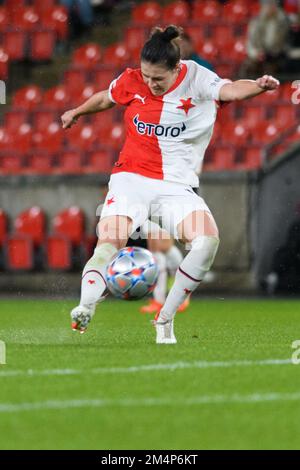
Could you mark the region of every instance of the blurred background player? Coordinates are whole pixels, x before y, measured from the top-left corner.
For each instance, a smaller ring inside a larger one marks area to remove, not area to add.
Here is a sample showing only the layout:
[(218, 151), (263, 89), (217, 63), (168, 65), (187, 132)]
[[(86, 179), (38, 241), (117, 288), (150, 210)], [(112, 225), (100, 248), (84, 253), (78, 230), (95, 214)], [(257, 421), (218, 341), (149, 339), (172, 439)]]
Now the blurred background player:
[(183, 33), (180, 39), (178, 42), (180, 49), (181, 58), (185, 60), (192, 60), (199, 64), (200, 65), (214, 72), (214, 68), (212, 64), (200, 56), (199, 55), (196, 51), (193, 42), (191, 38), (187, 33)]
[(285, 68), (289, 43), (290, 26), (286, 15), (276, 0), (261, 0), (261, 7), (259, 15), (251, 20), (248, 28), (247, 47), (248, 58), (241, 68), (241, 75), (254, 77), (262, 73), (273, 74), (277, 73)]

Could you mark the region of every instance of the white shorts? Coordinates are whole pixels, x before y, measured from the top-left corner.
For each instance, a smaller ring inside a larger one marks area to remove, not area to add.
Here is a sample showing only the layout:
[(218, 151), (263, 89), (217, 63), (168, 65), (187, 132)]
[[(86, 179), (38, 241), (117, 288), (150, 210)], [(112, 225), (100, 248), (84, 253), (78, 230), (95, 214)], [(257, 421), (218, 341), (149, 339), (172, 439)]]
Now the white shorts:
[(114, 215), (121, 215), (129, 217), (133, 221), (132, 233), (148, 219), (152, 220), (157, 223), (171, 234), (176, 239), (178, 240), (177, 227), (180, 222), (191, 213), (195, 211), (205, 211), (211, 213), (203, 199), (196, 194), (191, 187), (187, 185), (149, 178), (138, 174), (126, 172), (122, 172), (111, 175), (108, 192), (103, 207), (101, 214), (101, 219)]

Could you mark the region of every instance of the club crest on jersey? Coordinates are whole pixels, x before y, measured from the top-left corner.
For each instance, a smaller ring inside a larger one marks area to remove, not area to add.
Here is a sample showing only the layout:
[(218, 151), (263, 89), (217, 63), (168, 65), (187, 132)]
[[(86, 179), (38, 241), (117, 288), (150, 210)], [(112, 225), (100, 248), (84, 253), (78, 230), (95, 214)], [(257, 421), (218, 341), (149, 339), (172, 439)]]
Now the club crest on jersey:
[(137, 132), (141, 135), (153, 136), (162, 137), (160, 136), (167, 137), (177, 137), (187, 129), (184, 123), (182, 123), (181, 127), (175, 126), (164, 126), (160, 124), (147, 123), (139, 119), (139, 114), (136, 114), (134, 118), (133, 117), (133, 122), (136, 128)]

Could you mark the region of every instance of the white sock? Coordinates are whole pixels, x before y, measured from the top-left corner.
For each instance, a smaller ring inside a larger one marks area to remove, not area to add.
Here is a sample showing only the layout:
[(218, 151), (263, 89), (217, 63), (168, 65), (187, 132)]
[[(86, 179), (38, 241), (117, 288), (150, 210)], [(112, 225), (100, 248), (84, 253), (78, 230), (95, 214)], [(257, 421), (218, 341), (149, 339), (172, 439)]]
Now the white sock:
[(157, 262), (159, 273), (157, 283), (153, 292), (153, 299), (162, 304), (164, 303), (166, 299), (167, 283), (167, 264), (166, 255), (160, 252), (153, 253), (153, 254)]
[(178, 308), (188, 295), (196, 289), (204, 277), (206, 272), (210, 269), (216, 254), (219, 242), (218, 238), (212, 237), (202, 236), (197, 238), (191, 243), (192, 248), (183, 261), (178, 269), (175, 277), (175, 281), (168, 295), (165, 303), (159, 315), (159, 320), (165, 321), (172, 319), (175, 315)]
[(84, 268), (83, 273), (81, 287), (81, 294), (80, 305), (89, 306), (92, 304), (96, 304), (100, 299), (106, 288), (105, 272), (106, 266), (112, 257), (117, 251), (116, 247), (109, 243), (105, 243), (95, 248), (93, 256), (89, 259)]
[(181, 252), (177, 246), (173, 245), (168, 251), (166, 254), (167, 264), (167, 268), (171, 275), (175, 275), (176, 272), (178, 268), (183, 260), (183, 256)]

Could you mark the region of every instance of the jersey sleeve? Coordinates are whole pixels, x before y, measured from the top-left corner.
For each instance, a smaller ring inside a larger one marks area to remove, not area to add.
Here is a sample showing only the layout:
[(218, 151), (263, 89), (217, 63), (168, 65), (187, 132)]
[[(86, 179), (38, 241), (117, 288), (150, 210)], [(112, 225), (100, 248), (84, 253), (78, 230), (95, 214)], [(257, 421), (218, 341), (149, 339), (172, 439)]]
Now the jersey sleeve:
[(128, 105), (133, 98), (131, 93), (129, 84), (131, 80), (131, 75), (132, 69), (127, 68), (121, 75), (111, 82), (108, 92), (109, 98), (112, 102), (123, 105)]
[(195, 84), (196, 88), (195, 92), (198, 99), (203, 100), (214, 100), (218, 101), (219, 99), (220, 90), (224, 84), (232, 82), (228, 79), (223, 79), (219, 77), (216, 73), (205, 68), (197, 64), (194, 65), (197, 65)]

